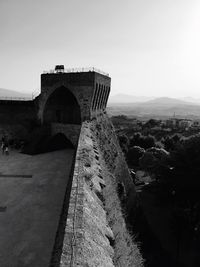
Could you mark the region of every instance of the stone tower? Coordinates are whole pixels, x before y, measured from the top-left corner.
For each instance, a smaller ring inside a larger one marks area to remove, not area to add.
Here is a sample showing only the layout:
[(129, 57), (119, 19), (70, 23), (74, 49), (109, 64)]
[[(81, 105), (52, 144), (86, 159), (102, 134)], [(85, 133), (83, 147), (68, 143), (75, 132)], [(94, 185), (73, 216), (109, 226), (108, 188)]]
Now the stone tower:
[(85, 120), (89, 120), (101, 114), (105, 110), (110, 90), (111, 79), (107, 74), (93, 68), (69, 69), (65, 70), (63, 65), (55, 66), (55, 70), (45, 73), (41, 75), (41, 87), (40, 102), (38, 116), (42, 124), (55, 122), (67, 124), (80, 124)]
[(76, 138), (77, 134), (83, 121), (92, 119), (104, 113), (106, 108), (108, 98), (110, 91), (111, 80), (108, 74), (93, 68), (69, 69), (65, 69), (63, 65), (57, 65), (54, 70), (41, 74), (41, 93), (38, 98), (39, 103), (38, 118), (42, 125), (52, 125), (52, 134), (56, 134), (56, 132), (63, 132), (75, 144), (78, 139)]

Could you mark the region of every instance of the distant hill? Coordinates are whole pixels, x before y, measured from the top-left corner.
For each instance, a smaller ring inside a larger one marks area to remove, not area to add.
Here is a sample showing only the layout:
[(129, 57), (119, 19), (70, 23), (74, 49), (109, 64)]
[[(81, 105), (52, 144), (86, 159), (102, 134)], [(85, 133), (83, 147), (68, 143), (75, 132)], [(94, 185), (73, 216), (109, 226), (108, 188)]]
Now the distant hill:
[(109, 103), (128, 103), (143, 102), (154, 99), (154, 97), (137, 96), (130, 95), (124, 94), (117, 94), (115, 95), (110, 95), (109, 98)]
[(31, 94), (19, 92), (17, 91), (11, 90), (0, 88), (0, 98), (29, 98), (27, 99), (31, 98)]
[(180, 98), (181, 100), (192, 103), (200, 104), (200, 99), (199, 98), (187, 97), (184, 97)]
[(111, 115), (120, 115), (122, 114), (127, 116), (142, 117), (151, 117), (155, 118), (170, 117), (174, 115), (181, 117), (190, 118), (200, 118), (200, 104), (197, 104), (177, 99), (165, 97), (161, 97), (163, 98), (158, 98), (141, 103), (108, 103), (108, 113)]
[(174, 98), (164, 97), (159, 97), (161, 98), (156, 98), (152, 100), (148, 101), (142, 104), (147, 105), (166, 106), (170, 107), (168, 106), (181, 105), (190, 105), (193, 103), (182, 100)]

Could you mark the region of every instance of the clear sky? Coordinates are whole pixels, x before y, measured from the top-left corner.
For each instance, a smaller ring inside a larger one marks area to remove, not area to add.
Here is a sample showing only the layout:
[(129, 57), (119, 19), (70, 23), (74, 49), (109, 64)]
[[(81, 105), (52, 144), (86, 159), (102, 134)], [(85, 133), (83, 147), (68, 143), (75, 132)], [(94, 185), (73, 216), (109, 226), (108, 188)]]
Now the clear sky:
[(45, 70), (53, 69), (56, 64), (63, 64), (67, 67), (84, 67), (93, 66), (110, 73), (112, 80), (112, 94), (122, 93), (136, 95), (181, 97), (185, 96), (200, 97), (200, 0), (194, 0), (60, 0), (0, 0), (0, 88), (12, 89), (25, 92), (31, 92), (40, 87), (40, 74)]

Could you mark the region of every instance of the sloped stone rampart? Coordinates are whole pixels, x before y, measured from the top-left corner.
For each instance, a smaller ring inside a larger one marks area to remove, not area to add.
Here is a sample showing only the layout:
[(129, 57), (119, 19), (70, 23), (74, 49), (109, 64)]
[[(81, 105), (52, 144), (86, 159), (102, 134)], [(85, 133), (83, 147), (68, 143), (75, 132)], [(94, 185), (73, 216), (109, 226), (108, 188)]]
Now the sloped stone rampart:
[(93, 267), (97, 266), (108, 267), (116, 266), (133, 267), (143, 267), (142, 258), (136, 244), (127, 231), (121, 208), (119, 199), (117, 193), (117, 182), (122, 181), (124, 182), (129, 200), (129, 204), (134, 201), (135, 191), (129, 175), (127, 167), (120, 150), (113, 128), (106, 116), (102, 116), (101, 119), (83, 123), (80, 134), (75, 164), (69, 207), (62, 253), (60, 263), (60, 267), (71, 266)]
[(121, 150), (115, 130), (110, 120), (107, 116), (107, 114), (103, 114), (102, 116), (97, 117), (97, 120), (92, 122), (92, 128), (99, 146), (99, 150), (101, 151), (102, 156), (106, 163), (106, 167), (110, 172), (115, 177), (116, 183), (122, 183), (125, 189), (126, 199), (126, 207), (128, 213), (132, 212), (132, 209), (134, 205), (136, 196), (136, 192), (134, 184), (130, 176), (127, 164), (124, 157), (122, 150)]
[(106, 220), (106, 212), (101, 201), (97, 196), (92, 187), (92, 182), (93, 174), (99, 170), (98, 164), (94, 163), (95, 159), (95, 155), (92, 155), (93, 149), (91, 138), (88, 136), (90, 132), (86, 122), (82, 126), (77, 152), (72, 187), (65, 234), (61, 259), (60, 266), (89, 266), (93, 267), (98, 266), (106, 266), (110, 267), (114, 266), (112, 260), (114, 252), (113, 248), (110, 245), (108, 237), (112, 238), (113, 234)]

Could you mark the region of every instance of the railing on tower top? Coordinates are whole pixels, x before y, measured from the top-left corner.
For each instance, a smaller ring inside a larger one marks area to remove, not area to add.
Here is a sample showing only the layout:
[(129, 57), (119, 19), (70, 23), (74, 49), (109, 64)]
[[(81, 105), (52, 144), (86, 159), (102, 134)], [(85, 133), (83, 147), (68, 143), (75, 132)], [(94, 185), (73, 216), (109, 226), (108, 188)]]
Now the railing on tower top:
[(96, 72), (109, 77), (109, 74), (96, 68), (92, 67), (88, 67), (86, 68), (66, 68), (61, 71), (58, 71), (53, 69), (48, 71), (45, 71), (42, 73), (47, 74), (62, 73), (70, 73), (85, 72)]

